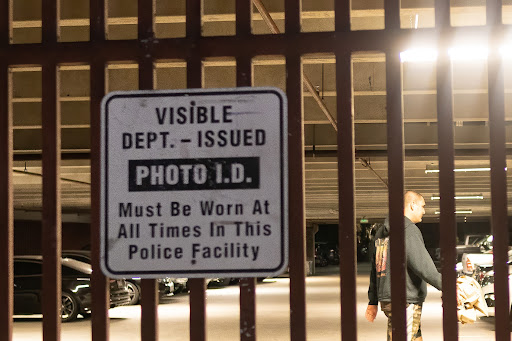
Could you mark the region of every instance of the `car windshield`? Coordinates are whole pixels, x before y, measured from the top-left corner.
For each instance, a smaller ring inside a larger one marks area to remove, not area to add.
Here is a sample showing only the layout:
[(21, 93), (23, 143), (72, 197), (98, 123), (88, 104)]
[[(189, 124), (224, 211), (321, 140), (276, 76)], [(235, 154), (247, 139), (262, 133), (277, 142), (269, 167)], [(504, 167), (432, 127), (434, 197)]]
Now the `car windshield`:
[(62, 260), (62, 264), (76, 270), (86, 274), (90, 274), (92, 273), (92, 269), (91, 265), (83, 262), (68, 258), (63, 258)]
[(485, 236), (480, 238), (474, 241), (473, 244), (474, 245), (478, 246), (483, 244), (491, 242), (492, 244), (493, 236), (491, 235), (487, 235)]

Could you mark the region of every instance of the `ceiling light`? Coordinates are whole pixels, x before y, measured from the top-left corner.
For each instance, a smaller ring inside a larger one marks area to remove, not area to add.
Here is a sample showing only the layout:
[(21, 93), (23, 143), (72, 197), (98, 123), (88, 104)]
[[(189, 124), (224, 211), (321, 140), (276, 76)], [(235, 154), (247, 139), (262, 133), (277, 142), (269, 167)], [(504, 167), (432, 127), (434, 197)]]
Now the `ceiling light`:
[(429, 62), (437, 60), (437, 50), (433, 48), (417, 48), (415, 49), (411, 49), (404, 51), (400, 53), (400, 60), (403, 62)]
[[(477, 194), (479, 195), (465, 195), (455, 196), (454, 199), (459, 200), (467, 200), (476, 199), (483, 200), (484, 198), (482, 194)], [(431, 200), (440, 200), (440, 196), (431, 196)]]
[(484, 60), (488, 58), (489, 52), (487, 46), (481, 46), (475, 45), (477, 46), (458, 46), (448, 49), (448, 53), (452, 61), (453, 60)]
[[(458, 214), (473, 214), (472, 209), (467, 209), (463, 210), (457, 210), (453, 213)], [(439, 211), (435, 211), (435, 213), (436, 215), (442, 213)]]
[[(492, 169), (489, 167), (477, 167), (473, 168), (460, 168), (454, 169), (454, 172), (474, 172), (489, 171)], [(439, 173), (439, 169), (426, 169), (425, 172), (426, 174), (431, 173)], [(507, 167), (505, 167), (505, 171), (507, 171)]]
[[(448, 54), (451, 60), (463, 61), (476, 60), (484, 60), (488, 59), (489, 53), (488, 47), (484, 45), (460, 45), (448, 49)], [(402, 62), (431, 62), (437, 60), (438, 52), (436, 48), (411, 48), (400, 53), (400, 58)], [(502, 46), (499, 50), (502, 57), (508, 58), (512, 57), (512, 44), (507, 44)]]

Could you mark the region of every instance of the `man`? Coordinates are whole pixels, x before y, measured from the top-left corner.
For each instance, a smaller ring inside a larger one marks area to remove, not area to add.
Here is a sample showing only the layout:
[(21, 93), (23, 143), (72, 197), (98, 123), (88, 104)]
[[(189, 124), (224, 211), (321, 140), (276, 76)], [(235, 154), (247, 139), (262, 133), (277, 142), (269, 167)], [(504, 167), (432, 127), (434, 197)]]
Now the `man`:
[[(422, 341), (420, 320), (421, 316), (422, 306), (427, 294), (426, 282), (441, 291), (441, 275), (437, 270), (430, 256), (425, 247), (421, 232), (415, 224), (421, 222), (425, 212), (424, 208), (425, 204), (424, 198), (418, 193), (409, 190), (404, 196), (404, 205), (406, 261), (407, 340)], [(389, 261), (390, 256), (389, 247), (389, 222), (386, 218), (385, 223), (377, 231), (375, 237), (375, 248), (371, 255), (372, 267), (369, 290), (368, 289), (369, 304), (366, 311), (366, 318), (369, 322), (373, 322), (377, 314), (379, 301), (382, 310), (388, 318), (387, 340), (390, 341), (392, 336), (391, 319), (391, 286)]]

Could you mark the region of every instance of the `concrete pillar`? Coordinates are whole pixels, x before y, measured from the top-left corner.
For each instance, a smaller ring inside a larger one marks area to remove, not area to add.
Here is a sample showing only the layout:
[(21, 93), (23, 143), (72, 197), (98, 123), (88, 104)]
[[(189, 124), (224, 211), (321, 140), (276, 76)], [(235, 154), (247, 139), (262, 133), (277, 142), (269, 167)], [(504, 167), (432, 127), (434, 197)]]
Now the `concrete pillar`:
[(315, 274), (315, 235), (319, 228), (317, 224), (306, 222), (306, 274), (311, 275)]

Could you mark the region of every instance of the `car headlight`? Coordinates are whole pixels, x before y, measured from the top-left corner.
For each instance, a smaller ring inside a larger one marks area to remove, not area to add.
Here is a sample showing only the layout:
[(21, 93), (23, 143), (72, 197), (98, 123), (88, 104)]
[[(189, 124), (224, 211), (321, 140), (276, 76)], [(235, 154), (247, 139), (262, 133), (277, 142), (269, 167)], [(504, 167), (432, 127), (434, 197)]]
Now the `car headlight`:
[(493, 274), (491, 275), (488, 274), (483, 277), (481, 285), (483, 287), (490, 284), (494, 284), (494, 278)]

